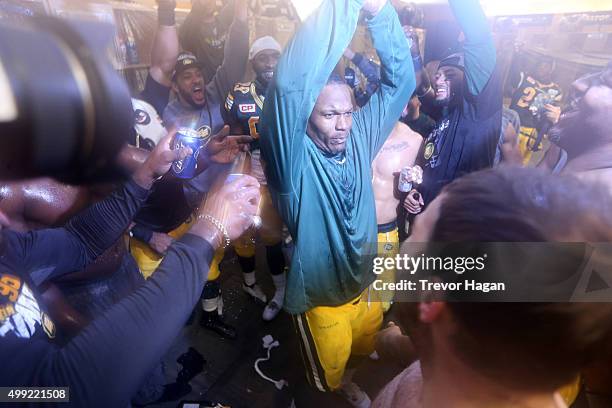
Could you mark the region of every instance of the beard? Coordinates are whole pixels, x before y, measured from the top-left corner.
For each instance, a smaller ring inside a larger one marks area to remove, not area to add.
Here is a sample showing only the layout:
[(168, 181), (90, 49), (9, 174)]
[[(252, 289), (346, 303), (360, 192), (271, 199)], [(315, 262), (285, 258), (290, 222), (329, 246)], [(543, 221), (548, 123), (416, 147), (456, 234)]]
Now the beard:
[(200, 109), (204, 107), (205, 105), (206, 101), (205, 99), (201, 102), (196, 102), (191, 91), (178, 90), (181, 97), (181, 99), (194, 109)]
[(433, 103), (434, 106), (440, 108), (448, 107), (450, 104), (450, 98), (448, 95), (442, 99), (438, 99), (436, 98)]
[(266, 87), (269, 85), (272, 80), (274, 76), (274, 72), (272, 71), (261, 71), (256, 74), (257, 78), (260, 83)]

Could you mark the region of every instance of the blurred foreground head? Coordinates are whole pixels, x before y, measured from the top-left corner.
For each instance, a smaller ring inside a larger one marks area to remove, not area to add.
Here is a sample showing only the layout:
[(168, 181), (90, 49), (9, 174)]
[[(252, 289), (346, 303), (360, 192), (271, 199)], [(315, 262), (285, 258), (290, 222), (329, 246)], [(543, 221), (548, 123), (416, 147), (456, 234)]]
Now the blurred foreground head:
[(586, 75), (578, 79), (573, 83), (569, 92), (569, 98), (560, 118), (550, 131), (549, 135), (552, 140), (557, 140), (560, 146), (566, 150), (571, 159), (584, 154), (595, 152), (603, 147), (612, 144), (612, 92), (612, 61), (603, 71)]
[(70, 21), (46, 17), (30, 19), (17, 25), (4, 21), (0, 22), (0, 122), (0, 180), (50, 176), (74, 183), (111, 180), (124, 175), (115, 163), (115, 156), (127, 139), (132, 125), (132, 110), (128, 88), (107, 59), (107, 48), (115, 33), (111, 26), (99, 23)]
[[(402, 322), (408, 330), (421, 356), (423, 367), (454, 365), (508, 389), (523, 393), (552, 392), (571, 382), (588, 363), (610, 352), (612, 337), (612, 303), (481, 303), (430, 301), (425, 300), (418, 304), (406, 303), (400, 305)], [(513, 168), (498, 168), (470, 174), (448, 185), (440, 196), (417, 218), (411, 240), (426, 242), (612, 242), (612, 200), (605, 188), (584, 183), (571, 176), (553, 176), (533, 169)], [(532, 270), (534, 276), (544, 271)]]

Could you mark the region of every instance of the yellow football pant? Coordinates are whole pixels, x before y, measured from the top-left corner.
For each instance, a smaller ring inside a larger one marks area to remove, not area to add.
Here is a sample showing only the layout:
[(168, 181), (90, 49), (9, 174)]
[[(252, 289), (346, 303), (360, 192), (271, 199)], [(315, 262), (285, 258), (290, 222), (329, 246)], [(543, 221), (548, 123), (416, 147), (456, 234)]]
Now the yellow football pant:
[[(266, 186), (262, 186), (260, 190), (261, 194), (260, 211), (260, 216), (262, 219), (262, 227), (256, 231), (258, 235), (266, 246), (272, 246), (282, 241), (282, 221), (273, 205), (269, 191)], [(135, 238), (130, 238), (130, 252), (134, 257), (143, 276), (148, 279), (159, 265), (164, 258), (150, 248), (148, 244), (141, 241)], [(254, 229), (250, 229), (237, 240), (233, 245), (238, 255), (242, 257), (251, 257), (255, 255), (254, 233)], [(216, 252), (209, 268), (208, 281), (213, 281), (219, 278), (220, 272), (219, 265), (224, 256), (224, 250), (220, 248)], [(178, 239), (184, 235), (189, 229), (194, 219), (190, 219), (168, 234), (174, 239)]]
[[(135, 259), (143, 276), (147, 279), (152, 275), (164, 258), (148, 246), (150, 245), (132, 237), (130, 240), (130, 252)], [(224, 249), (218, 249), (215, 254), (209, 268), (208, 279), (210, 281), (218, 279), (220, 274), (219, 265), (224, 255)], [(189, 229), (194, 221), (190, 219), (186, 222), (168, 234), (175, 239), (180, 239)]]
[(546, 137), (542, 138), (539, 150), (535, 152), (531, 150), (536, 142), (538, 135), (537, 129), (528, 127), (521, 126), (518, 137), (518, 144), (523, 160), (522, 165), (529, 167), (536, 167), (543, 159), (550, 146), (550, 142)]
[(338, 389), (345, 371), (346, 365), (351, 355), (368, 356), (375, 350), (375, 336), (381, 327), (383, 316), (381, 302), (368, 302), (369, 289), (367, 289), (353, 301), (340, 306), (332, 307), (324, 306), (316, 307), (304, 313), (293, 316), (294, 324), (300, 340), (300, 345), (309, 383), (321, 391), (332, 391)]
[[(398, 229), (397, 226), (394, 230), (387, 232), (378, 232), (378, 257), (390, 257), (394, 258), (399, 252), (399, 236)], [(382, 302), (383, 312), (387, 312), (390, 308), (394, 293), (393, 291), (372, 291), (373, 300)], [(381, 280), (385, 283), (391, 283), (395, 282), (395, 269), (390, 270), (386, 270), (376, 278)]]

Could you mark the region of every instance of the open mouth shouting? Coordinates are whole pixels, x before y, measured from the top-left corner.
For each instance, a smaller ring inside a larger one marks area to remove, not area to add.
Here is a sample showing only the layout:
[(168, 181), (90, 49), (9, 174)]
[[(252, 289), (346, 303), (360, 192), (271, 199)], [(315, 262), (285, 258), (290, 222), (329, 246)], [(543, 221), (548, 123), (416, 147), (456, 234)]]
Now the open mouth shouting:
[(272, 70), (266, 70), (261, 72), (261, 76), (263, 80), (268, 81), (268, 82), (272, 80), (274, 73), (274, 71)]
[(195, 85), (192, 89), (192, 97), (195, 103), (199, 104), (203, 104), (205, 100), (204, 90), (203, 86), (199, 85)]

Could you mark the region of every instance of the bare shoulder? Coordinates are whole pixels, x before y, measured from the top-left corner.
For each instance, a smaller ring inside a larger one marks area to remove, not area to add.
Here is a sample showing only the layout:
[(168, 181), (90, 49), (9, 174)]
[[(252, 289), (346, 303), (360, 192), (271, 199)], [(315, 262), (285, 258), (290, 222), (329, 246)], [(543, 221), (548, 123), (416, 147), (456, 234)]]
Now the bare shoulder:
[(420, 134), (414, 131), (407, 125), (401, 122), (397, 122), (390, 136), (392, 138), (413, 143), (422, 143), (423, 138)]
[(395, 126), (384, 145), (383, 146), (382, 151), (394, 151), (419, 148), (423, 139), (421, 135), (415, 132), (406, 125), (400, 122), (398, 122)]

